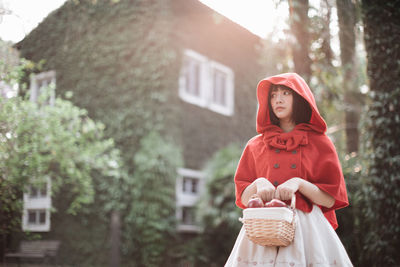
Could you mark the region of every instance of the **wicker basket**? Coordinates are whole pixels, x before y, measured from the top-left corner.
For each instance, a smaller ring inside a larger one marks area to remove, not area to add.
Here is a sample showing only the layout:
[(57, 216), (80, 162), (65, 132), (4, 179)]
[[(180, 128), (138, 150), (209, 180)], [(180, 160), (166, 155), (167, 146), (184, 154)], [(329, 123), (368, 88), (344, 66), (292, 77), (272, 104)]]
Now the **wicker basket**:
[(295, 232), (295, 196), (293, 196), (291, 202), (290, 208), (282, 207), (256, 208), (248, 208), (243, 210), (243, 218), (240, 219), (244, 225), (247, 237), (253, 242), (259, 245), (266, 246), (288, 246), (293, 241)]

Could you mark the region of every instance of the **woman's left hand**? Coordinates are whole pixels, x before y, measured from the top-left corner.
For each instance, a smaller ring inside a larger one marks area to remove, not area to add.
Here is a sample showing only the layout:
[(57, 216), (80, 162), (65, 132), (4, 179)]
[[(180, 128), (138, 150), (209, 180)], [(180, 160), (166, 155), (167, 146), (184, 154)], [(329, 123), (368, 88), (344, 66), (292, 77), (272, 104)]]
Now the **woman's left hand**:
[(282, 200), (289, 200), (293, 197), (291, 196), (296, 193), (299, 189), (301, 185), (302, 179), (297, 177), (296, 177), (288, 180), (282, 184), (277, 187), (275, 191), (275, 198)]

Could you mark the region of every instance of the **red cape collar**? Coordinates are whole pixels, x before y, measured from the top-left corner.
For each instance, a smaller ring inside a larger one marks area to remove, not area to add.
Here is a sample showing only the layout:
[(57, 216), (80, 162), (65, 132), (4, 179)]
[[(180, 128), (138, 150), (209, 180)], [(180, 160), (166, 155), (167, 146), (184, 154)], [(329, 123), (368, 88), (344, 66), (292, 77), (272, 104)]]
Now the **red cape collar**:
[(270, 125), (263, 134), (263, 140), (266, 145), (282, 150), (291, 151), (295, 149), (301, 145), (303, 146), (308, 144), (308, 138), (307, 131), (312, 130), (305, 124), (299, 124), (290, 132), (286, 133), (279, 127), (275, 125)]

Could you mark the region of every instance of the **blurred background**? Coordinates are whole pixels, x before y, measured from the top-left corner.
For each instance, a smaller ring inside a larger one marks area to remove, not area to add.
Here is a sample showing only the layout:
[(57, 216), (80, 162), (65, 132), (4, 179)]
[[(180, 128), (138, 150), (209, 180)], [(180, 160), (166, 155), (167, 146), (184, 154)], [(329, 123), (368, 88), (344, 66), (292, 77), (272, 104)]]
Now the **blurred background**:
[(107, 0), (13, 1), (1, 0), (0, 8), (0, 266), (14, 266), (20, 263), (38, 266), (223, 266), (229, 254), (241, 226), (241, 210), (235, 206), (233, 177), (242, 151), (248, 140), (256, 134), (255, 123), (257, 107), (256, 84), (265, 77), (285, 72), (297, 72), (307, 81), (315, 96), (320, 111), (328, 125), (327, 134), (335, 144), (346, 180), (350, 206), (337, 211), (339, 226), (337, 232), (355, 266), (400, 266), (400, 226), (400, 79), (400, 1), (344, 0), (214, 0)]

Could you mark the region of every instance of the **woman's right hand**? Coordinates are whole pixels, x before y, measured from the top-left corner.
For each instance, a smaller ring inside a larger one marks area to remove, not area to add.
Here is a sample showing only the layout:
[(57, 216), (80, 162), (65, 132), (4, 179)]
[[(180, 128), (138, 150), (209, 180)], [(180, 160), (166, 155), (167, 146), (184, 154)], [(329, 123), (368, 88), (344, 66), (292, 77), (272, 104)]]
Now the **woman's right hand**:
[(275, 195), (275, 191), (276, 189), (274, 185), (267, 179), (263, 177), (259, 177), (261, 178), (257, 178), (254, 182), (256, 186), (256, 194), (261, 197), (264, 202), (267, 202), (273, 199)]

